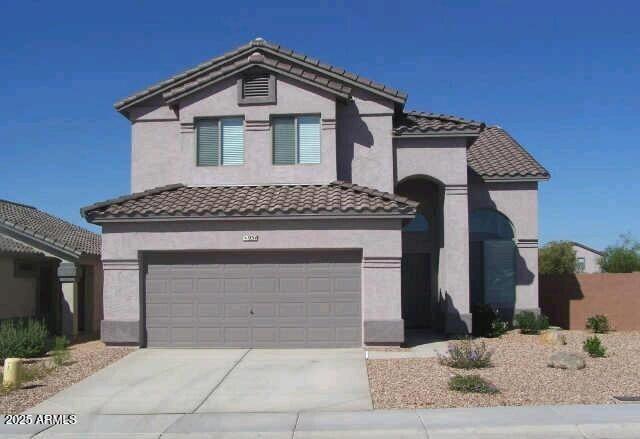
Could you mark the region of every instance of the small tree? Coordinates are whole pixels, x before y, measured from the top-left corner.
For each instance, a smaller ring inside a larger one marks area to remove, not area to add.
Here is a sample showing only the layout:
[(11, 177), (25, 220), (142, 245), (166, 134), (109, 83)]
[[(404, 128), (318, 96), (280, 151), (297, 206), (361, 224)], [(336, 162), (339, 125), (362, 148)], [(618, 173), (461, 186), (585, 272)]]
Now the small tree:
[(556, 275), (565, 274), (573, 274), (576, 270), (576, 253), (571, 243), (563, 241), (553, 241), (542, 247), (539, 252), (539, 274), (552, 274)]
[(601, 267), (604, 272), (613, 273), (629, 273), (635, 271), (640, 271), (640, 243), (634, 239), (630, 234), (620, 235), (620, 242), (616, 245), (607, 247), (604, 252), (599, 262)]

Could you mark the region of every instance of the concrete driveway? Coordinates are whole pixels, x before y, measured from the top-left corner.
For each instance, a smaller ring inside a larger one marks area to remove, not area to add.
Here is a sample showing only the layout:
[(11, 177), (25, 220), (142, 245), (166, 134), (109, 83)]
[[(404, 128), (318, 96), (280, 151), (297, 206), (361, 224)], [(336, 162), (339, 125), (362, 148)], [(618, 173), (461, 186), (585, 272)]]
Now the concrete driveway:
[(244, 412), (293, 412), (327, 410), (367, 410), (372, 408), (363, 349), (300, 349), (278, 350), (214, 349), (142, 349), (135, 352), (29, 410), (30, 413), (125, 414), (166, 414)]

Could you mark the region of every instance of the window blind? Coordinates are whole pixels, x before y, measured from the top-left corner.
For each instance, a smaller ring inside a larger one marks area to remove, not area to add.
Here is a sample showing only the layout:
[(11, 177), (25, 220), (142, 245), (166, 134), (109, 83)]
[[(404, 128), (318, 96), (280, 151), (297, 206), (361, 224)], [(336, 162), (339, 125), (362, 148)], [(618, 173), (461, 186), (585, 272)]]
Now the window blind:
[(242, 165), (244, 162), (244, 133), (243, 118), (226, 118), (221, 119), (222, 139), (222, 165)]
[(219, 142), (218, 121), (210, 120), (204, 120), (197, 123), (197, 166), (217, 166), (219, 163)]
[(320, 118), (317, 116), (300, 116), (298, 119), (298, 162), (301, 164), (316, 164), (320, 163)]
[(279, 165), (296, 164), (296, 136), (295, 119), (292, 117), (278, 117), (272, 119), (273, 129), (273, 163)]

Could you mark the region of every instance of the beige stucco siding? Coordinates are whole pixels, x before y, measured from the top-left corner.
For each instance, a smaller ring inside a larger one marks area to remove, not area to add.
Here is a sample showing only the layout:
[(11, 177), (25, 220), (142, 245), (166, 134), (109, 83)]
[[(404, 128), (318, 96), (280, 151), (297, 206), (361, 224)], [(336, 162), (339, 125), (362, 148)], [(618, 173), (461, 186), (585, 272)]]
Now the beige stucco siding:
[[(273, 105), (238, 105), (236, 78), (230, 78), (185, 98), (179, 102), (178, 116), (166, 107), (149, 110), (135, 120), (132, 126), (132, 192), (173, 183), (183, 183), (189, 185), (271, 184), (325, 184), (337, 179), (336, 162), (336, 98), (330, 94), (289, 79), (277, 78), (277, 103)], [(273, 115), (319, 114), (321, 118), (321, 164), (272, 165), (272, 134), (269, 122)], [(245, 122), (244, 137), (244, 165), (204, 167), (197, 166), (194, 122), (199, 118), (215, 118), (227, 116), (242, 116)]]
[[(360, 249), (363, 255), (362, 292), (363, 321), (401, 321), (400, 264), (402, 251), (401, 236), (401, 220), (364, 220), (267, 220), (245, 221), (206, 221), (105, 224), (103, 228), (102, 252), (104, 272), (104, 319), (109, 321), (138, 320), (140, 313), (140, 275), (139, 252), (162, 251), (239, 251), (284, 250)], [(246, 232), (256, 233), (259, 237), (258, 242), (243, 242), (242, 237)]]
[(575, 250), (576, 254), (576, 258), (584, 258), (585, 264), (584, 273), (600, 273), (602, 270), (599, 262), (601, 258), (601, 255), (592, 251), (577, 245), (573, 245), (573, 249)]
[(19, 317), (32, 316), (36, 314), (37, 300), (37, 278), (22, 278), (14, 276), (14, 258), (6, 256), (0, 256), (0, 319)]
[(475, 209), (484, 208), (494, 209), (505, 215), (513, 225), (517, 249), (516, 262), (516, 309), (538, 309), (538, 182), (523, 182), (485, 183), (473, 178), (473, 182), (469, 186), (469, 210), (471, 215)]

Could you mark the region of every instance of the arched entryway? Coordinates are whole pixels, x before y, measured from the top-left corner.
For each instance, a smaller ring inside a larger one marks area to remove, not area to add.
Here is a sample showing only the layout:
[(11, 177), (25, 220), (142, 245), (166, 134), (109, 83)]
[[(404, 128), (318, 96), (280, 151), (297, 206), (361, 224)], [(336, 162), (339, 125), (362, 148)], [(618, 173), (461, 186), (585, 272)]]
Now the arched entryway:
[(494, 209), (487, 208), (475, 210), (470, 213), (470, 279), (471, 301), (472, 305), (486, 304), (498, 309), (504, 314), (512, 313), (515, 304), (516, 294), (516, 248), (514, 240), (515, 236), (514, 228), (510, 220), (503, 214)]
[(401, 180), (396, 186), (396, 193), (419, 203), (416, 217), (405, 224), (402, 233), (403, 248), (402, 265), (402, 315), (407, 329), (431, 328), (442, 327), (442, 320), (438, 302), (438, 266), (439, 254), (442, 242), (442, 206), (444, 194), (442, 183), (427, 176), (413, 176)]

